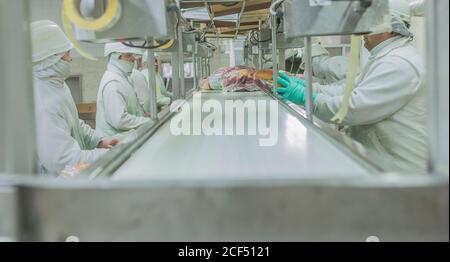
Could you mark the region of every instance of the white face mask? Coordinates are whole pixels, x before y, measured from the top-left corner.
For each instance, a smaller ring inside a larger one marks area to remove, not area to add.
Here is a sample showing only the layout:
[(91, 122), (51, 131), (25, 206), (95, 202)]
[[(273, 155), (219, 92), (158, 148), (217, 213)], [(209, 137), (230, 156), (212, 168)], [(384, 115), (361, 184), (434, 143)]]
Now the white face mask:
[(59, 61), (53, 66), (56, 73), (57, 73), (58, 77), (60, 77), (64, 79), (66, 79), (70, 76), (71, 72), (71, 67), (72, 67), (71, 63), (61, 59), (60, 61)]
[(45, 60), (39, 64), (33, 66), (33, 76), (37, 78), (41, 79), (45, 81), (50, 81), (61, 86), (71, 73), (71, 63), (68, 62), (61, 59), (61, 57), (52, 58)]
[(135, 65), (133, 62), (130, 62), (116, 58), (117, 57), (112, 57), (111, 59), (111, 63), (118, 68), (124, 73), (129, 75), (130, 74), (131, 74)]

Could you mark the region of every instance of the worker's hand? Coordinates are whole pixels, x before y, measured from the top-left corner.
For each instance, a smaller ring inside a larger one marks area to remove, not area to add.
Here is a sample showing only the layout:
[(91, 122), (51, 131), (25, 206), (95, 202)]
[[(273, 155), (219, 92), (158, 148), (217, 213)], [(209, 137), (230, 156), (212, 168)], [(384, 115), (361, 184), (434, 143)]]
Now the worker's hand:
[(97, 147), (100, 148), (106, 149), (110, 149), (114, 147), (115, 146), (121, 142), (117, 139), (113, 139), (111, 140), (103, 140), (99, 143)]
[(295, 76), (291, 76), (286, 73), (287, 72), (280, 71), (279, 74), (280, 78), (287, 81), (292, 81), (300, 84), (305, 87), (306, 86), (306, 82), (302, 76), (301, 74), (300, 77)]
[(305, 105), (305, 81), (299, 78), (288, 76), (285, 72), (280, 72), (277, 81), (282, 87), (278, 88), (278, 94), (280, 94), (284, 100), (287, 100), (299, 105)]
[(144, 115), (144, 117), (149, 118), (151, 117), (151, 114), (149, 112), (145, 112)]

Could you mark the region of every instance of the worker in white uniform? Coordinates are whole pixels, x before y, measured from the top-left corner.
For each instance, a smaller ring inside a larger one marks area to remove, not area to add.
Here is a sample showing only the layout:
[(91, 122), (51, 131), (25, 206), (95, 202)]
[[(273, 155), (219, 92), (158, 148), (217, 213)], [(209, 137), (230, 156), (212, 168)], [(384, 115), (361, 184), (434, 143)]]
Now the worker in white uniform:
[(105, 45), (105, 55), (109, 60), (107, 67), (100, 84), (97, 97), (97, 115), (96, 113), (97, 128), (103, 135), (110, 136), (128, 132), (136, 129), (150, 121), (149, 113), (144, 112), (143, 108), (140, 104), (132, 85), (130, 78), (135, 64), (136, 57), (143, 53), (139, 49), (128, 47), (120, 43), (109, 43)]
[[(159, 58), (156, 54), (155, 67), (157, 83), (157, 91), (160, 92), (162, 103), (167, 104), (165, 103), (168, 103), (163, 101), (168, 101), (168, 99), (173, 100), (173, 93), (168, 90), (165, 84), (162, 76), (162, 72)], [(146, 58), (146, 55), (148, 54), (144, 54), (144, 58)], [(147, 63), (143, 64), (146, 65), (147, 65)], [(146, 61), (148, 60), (143, 60)]]
[[(392, 16), (392, 31), (364, 36), (365, 47), (371, 54), (368, 61), (357, 78), (349, 102), (349, 111), (342, 124), (349, 127), (349, 135), (355, 140), (364, 145), (370, 155), (381, 156), (385, 165), (389, 171), (420, 172), (425, 172), (427, 167), (426, 104), (425, 71), (423, 63), (412, 43), (413, 36), (403, 21), (398, 16)], [(317, 86), (313, 91), (314, 115), (322, 121), (329, 122), (338, 112), (343, 104), (343, 94), (344, 84), (339, 85)], [(301, 79), (287, 76), (284, 72), (278, 80), (283, 87), (278, 90), (279, 94), (285, 99), (300, 105), (305, 105), (305, 82)]]
[[(146, 112), (150, 112), (150, 91), (148, 70), (147, 63), (148, 55), (146, 51), (141, 58), (136, 59), (136, 66), (131, 76), (131, 81), (139, 101), (139, 102)], [(159, 72), (158, 62), (155, 58), (156, 86), (157, 103), (158, 109), (169, 105), (171, 101), (171, 98), (164, 95), (163, 90), (166, 92), (164, 82)]]
[(65, 82), (66, 78), (70, 76), (72, 59), (70, 53), (73, 46), (58, 25), (51, 21), (43, 20), (31, 23), (33, 74), (37, 132), (38, 156), (42, 174), (59, 175), (63, 170), (75, 168), (79, 165), (90, 164), (96, 161), (118, 142), (117, 140), (104, 140), (102, 136), (79, 119), (77, 109), (68, 87)]
[(144, 52), (143, 51), (141, 56), (136, 57), (135, 66), (130, 77), (130, 81), (140, 104), (144, 111), (145, 112), (150, 112), (150, 91), (148, 86), (147, 81), (144, 75), (145, 72), (141, 72), (141, 71), (143, 67), (143, 56)]
[[(349, 62), (349, 58), (342, 56), (337, 56), (331, 57), (328, 51), (319, 43), (312, 45), (312, 62), (313, 76), (316, 83), (323, 85), (327, 85), (335, 83), (341, 81), (346, 78)], [(304, 57), (305, 53), (303, 48), (299, 53), (303, 60), (304, 61)], [(300, 65), (304, 68), (304, 62)]]

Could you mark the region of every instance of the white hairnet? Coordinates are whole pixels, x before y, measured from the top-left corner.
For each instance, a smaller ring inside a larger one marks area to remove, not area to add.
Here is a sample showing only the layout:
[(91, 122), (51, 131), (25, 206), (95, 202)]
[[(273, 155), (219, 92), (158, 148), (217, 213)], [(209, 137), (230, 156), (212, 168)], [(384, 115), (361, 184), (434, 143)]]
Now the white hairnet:
[(410, 0), (389, 0), (390, 12), (392, 14), (398, 16), (404, 21), (409, 24), (411, 21), (411, 19)]
[(55, 22), (47, 20), (42, 20), (31, 23), (30, 27), (31, 31), (32, 51), (32, 62), (34, 63), (42, 61), (54, 55), (67, 52), (73, 48), (72, 44), (59, 26)]
[(129, 53), (134, 55), (138, 55), (142, 56), (144, 54), (143, 53), (142, 49), (127, 46), (119, 42), (115, 42), (117, 43), (109, 43), (105, 44), (104, 55), (106, 57), (113, 53), (121, 53), (121, 54), (125, 53)]
[(406, 24), (402, 20), (399, 16), (394, 15), (393, 14), (391, 24), (392, 22), (392, 32), (394, 32), (403, 36), (410, 38), (414, 37), (413, 33), (409, 30)]

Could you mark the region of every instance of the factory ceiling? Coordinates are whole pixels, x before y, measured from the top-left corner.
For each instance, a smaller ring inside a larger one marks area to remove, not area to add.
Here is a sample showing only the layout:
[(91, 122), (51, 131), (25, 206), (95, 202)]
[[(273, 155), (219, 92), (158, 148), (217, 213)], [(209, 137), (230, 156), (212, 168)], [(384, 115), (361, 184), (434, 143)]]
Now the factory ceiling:
[(193, 0), (185, 0), (181, 2), (181, 7), (183, 11), (183, 16), (197, 28), (205, 30), (208, 36), (227, 37), (234, 37), (245, 34), (252, 30), (257, 29), (259, 21), (265, 22), (269, 15), (269, 8), (272, 0), (251, 0), (229, 1), (223, 1), (211, 0), (207, 1)]

